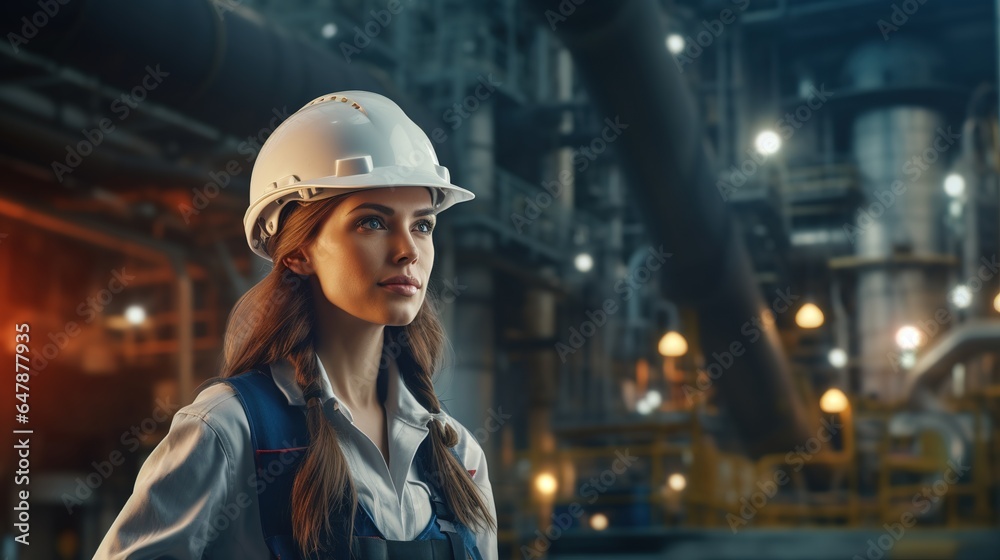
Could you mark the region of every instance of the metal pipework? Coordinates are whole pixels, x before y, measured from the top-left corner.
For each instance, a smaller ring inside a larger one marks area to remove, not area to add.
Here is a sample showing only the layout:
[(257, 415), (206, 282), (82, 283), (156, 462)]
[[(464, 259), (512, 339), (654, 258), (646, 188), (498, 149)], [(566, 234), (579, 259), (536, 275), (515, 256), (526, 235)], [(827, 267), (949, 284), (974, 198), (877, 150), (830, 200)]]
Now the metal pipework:
[[(752, 341), (742, 329), (752, 318), (759, 317), (766, 309), (745, 250), (726, 207), (717, 190), (712, 156), (705, 144), (698, 113), (682, 76), (662, 44), (667, 32), (661, 27), (657, 3), (636, 1), (573, 3), (573, 13), (554, 21), (552, 26), (572, 55), (600, 113), (627, 126), (614, 144), (628, 177), (640, 200), (646, 223), (654, 242), (673, 254), (661, 272), (664, 295), (673, 301), (693, 303), (700, 316), (700, 341), (707, 357), (724, 356), (736, 342), (744, 349), (714, 382), (751, 457), (770, 452), (786, 452), (808, 439), (811, 422), (792, 387), (790, 369), (774, 329), (763, 329)], [(544, 22), (548, 14), (560, 14), (560, 2), (536, 0), (528, 3)]]
[(942, 410), (940, 400), (935, 394), (937, 387), (950, 376), (954, 365), (982, 353), (993, 352), (1000, 346), (1000, 321), (973, 321), (953, 327), (943, 335), (936, 345), (926, 351), (917, 361), (907, 374), (904, 394), (907, 402), (914, 408), (922, 410)]
[(390, 96), (426, 131), (436, 126), (424, 110), (358, 60), (347, 61), (343, 56), (297, 38), (294, 34), (268, 23), (264, 18), (236, 2), (215, 2), (203, 0), (149, 0), (138, 3), (120, 0), (77, 0), (59, 5), (55, 15), (36, 18), (45, 25), (27, 30), (22, 17), (30, 21), (40, 9), (37, 0), (14, 0), (0, 4), (0, 20), (5, 38), (10, 32), (24, 38), (15, 47), (56, 61), (98, 78), (103, 83), (129, 91), (141, 85), (150, 68), (165, 75), (155, 89), (148, 92), (150, 99), (238, 136), (268, 134), (267, 130), (310, 100), (333, 91), (359, 88)]

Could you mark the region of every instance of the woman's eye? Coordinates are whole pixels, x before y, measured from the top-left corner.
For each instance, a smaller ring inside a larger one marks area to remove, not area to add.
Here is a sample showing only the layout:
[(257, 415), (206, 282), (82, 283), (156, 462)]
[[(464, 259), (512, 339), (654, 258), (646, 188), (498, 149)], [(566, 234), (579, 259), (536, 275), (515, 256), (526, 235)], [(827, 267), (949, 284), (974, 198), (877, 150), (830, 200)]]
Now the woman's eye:
[[(382, 221), (382, 219), (376, 216), (370, 216), (361, 220), (357, 223), (357, 227), (366, 229), (375, 230), (380, 229), (380, 226), (385, 227)], [(422, 233), (431, 233), (435, 224), (427, 220), (422, 220), (415, 226), (422, 229), (418, 230)], [(376, 224), (374, 227), (366, 227), (371, 225)]]
[[(360, 227), (374, 223), (381, 224), (380, 218), (373, 216), (367, 217), (358, 222), (358, 226)], [(378, 229), (377, 227), (370, 229)]]

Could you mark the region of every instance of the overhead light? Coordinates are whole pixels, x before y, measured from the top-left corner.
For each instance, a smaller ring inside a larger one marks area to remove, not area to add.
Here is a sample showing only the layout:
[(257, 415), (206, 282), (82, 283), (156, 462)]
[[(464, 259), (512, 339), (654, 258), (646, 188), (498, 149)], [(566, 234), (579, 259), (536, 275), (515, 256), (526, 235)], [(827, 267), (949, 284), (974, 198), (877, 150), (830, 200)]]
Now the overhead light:
[(843, 367), (847, 364), (848, 358), (847, 354), (842, 348), (834, 348), (829, 351), (828, 356), (829, 363), (834, 367), (839, 368)]
[(758, 152), (763, 155), (770, 155), (776, 153), (781, 148), (781, 140), (778, 134), (771, 130), (764, 130), (758, 134), (755, 140), (755, 147)]
[(897, 332), (895, 338), (896, 343), (901, 349), (910, 350), (917, 348), (923, 341), (923, 335), (917, 328), (911, 325), (907, 325), (900, 328)]
[(661, 337), (658, 346), (658, 350), (661, 355), (668, 357), (676, 357), (683, 356), (688, 350), (688, 345), (683, 335), (675, 331), (669, 331)]
[(643, 415), (647, 415), (652, 412), (653, 408), (650, 402), (644, 398), (639, 400), (636, 404), (636, 410), (639, 414)]
[(679, 473), (674, 473), (669, 476), (667, 483), (669, 488), (675, 491), (679, 492), (683, 490), (686, 486), (686, 479), (683, 474)]
[(949, 298), (953, 305), (957, 308), (963, 309), (969, 307), (972, 301), (972, 293), (969, 287), (963, 284), (955, 287), (950, 293)]
[(673, 54), (676, 55), (684, 51), (686, 44), (685, 39), (680, 35), (676, 33), (672, 33), (667, 36), (665, 41), (667, 49)]
[(824, 323), (824, 315), (818, 306), (812, 303), (806, 303), (800, 308), (796, 314), (795, 319), (797, 325), (802, 328), (816, 328), (820, 326)]
[(546, 496), (550, 496), (554, 494), (557, 488), (557, 482), (554, 476), (549, 473), (539, 473), (535, 479), (535, 487), (540, 493)]
[(127, 321), (133, 325), (138, 325), (144, 322), (146, 318), (146, 313), (143, 307), (136, 305), (130, 305), (126, 310), (124, 314)]
[(587, 272), (592, 269), (594, 264), (593, 259), (589, 253), (584, 252), (577, 255), (574, 260), (574, 264), (577, 269), (581, 272)]
[(845, 394), (839, 388), (829, 388), (822, 396), (820, 400), (820, 407), (822, 411), (830, 414), (842, 412), (847, 409), (849, 403)]
[(965, 181), (963, 175), (956, 173), (951, 173), (946, 176), (944, 183), (944, 191), (950, 196), (956, 198), (962, 196), (965, 191)]
[(601, 513), (594, 513), (590, 518), (589, 523), (592, 529), (599, 531), (603, 531), (608, 527), (609, 523), (607, 516)]

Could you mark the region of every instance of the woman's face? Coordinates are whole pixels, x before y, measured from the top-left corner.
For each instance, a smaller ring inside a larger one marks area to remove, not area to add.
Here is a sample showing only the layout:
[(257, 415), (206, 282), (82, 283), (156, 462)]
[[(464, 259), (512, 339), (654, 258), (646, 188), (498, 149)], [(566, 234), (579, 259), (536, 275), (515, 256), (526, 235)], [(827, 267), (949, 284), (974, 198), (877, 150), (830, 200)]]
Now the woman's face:
[[(330, 304), (359, 319), (380, 325), (403, 326), (412, 322), (423, 303), (434, 260), (434, 248), (431, 231), (436, 223), (430, 191), (424, 187), (403, 187), (374, 189), (348, 194), (331, 212), (314, 241), (303, 249), (320, 290)], [(412, 288), (401, 286), (390, 280), (398, 275), (413, 278), (418, 287)]]

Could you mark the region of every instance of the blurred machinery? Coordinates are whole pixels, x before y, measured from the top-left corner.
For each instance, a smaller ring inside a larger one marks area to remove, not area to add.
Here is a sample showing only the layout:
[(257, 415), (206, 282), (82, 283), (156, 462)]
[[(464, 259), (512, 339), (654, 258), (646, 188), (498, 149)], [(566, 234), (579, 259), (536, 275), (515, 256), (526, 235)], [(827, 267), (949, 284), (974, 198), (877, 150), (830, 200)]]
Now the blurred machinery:
[[(58, 338), (69, 319), (83, 327), (40, 380), (106, 404), (90, 423), (60, 430), (56, 399), (42, 405), (41, 484), (46, 488), (34, 530), (58, 558), (88, 557), (130, 491), (130, 478), (167, 426), (156, 423), (118, 469), (81, 497), (80, 485), (126, 434), (163, 401), (186, 403), (198, 381), (215, 373), (227, 309), (262, 272), (241, 238), (249, 169), (259, 145), (288, 112), (324, 92), (366, 88), (392, 97), (425, 128), (457, 183), (477, 193), (476, 204), (442, 222), (434, 280), (456, 357), (438, 381), (443, 403), (476, 435), (490, 458), (503, 558), (722, 558), (977, 557), (998, 547), (1000, 379), (996, 355), (1000, 340), (997, 9), (990, 1), (941, 2), (684, 0), (598, 2), (534, 0), (470, 3), (452, 1), (91, 0), (62, 4), (52, 14), (30, 0), (5, 3), (2, 54), (0, 232), (5, 269), (22, 271), (5, 278), (5, 309)], [(136, 282), (85, 316), (75, 306), (108, 285), (107, 270), (136, 270)], [(81, 501), (66, 512), (66, 495)]]

